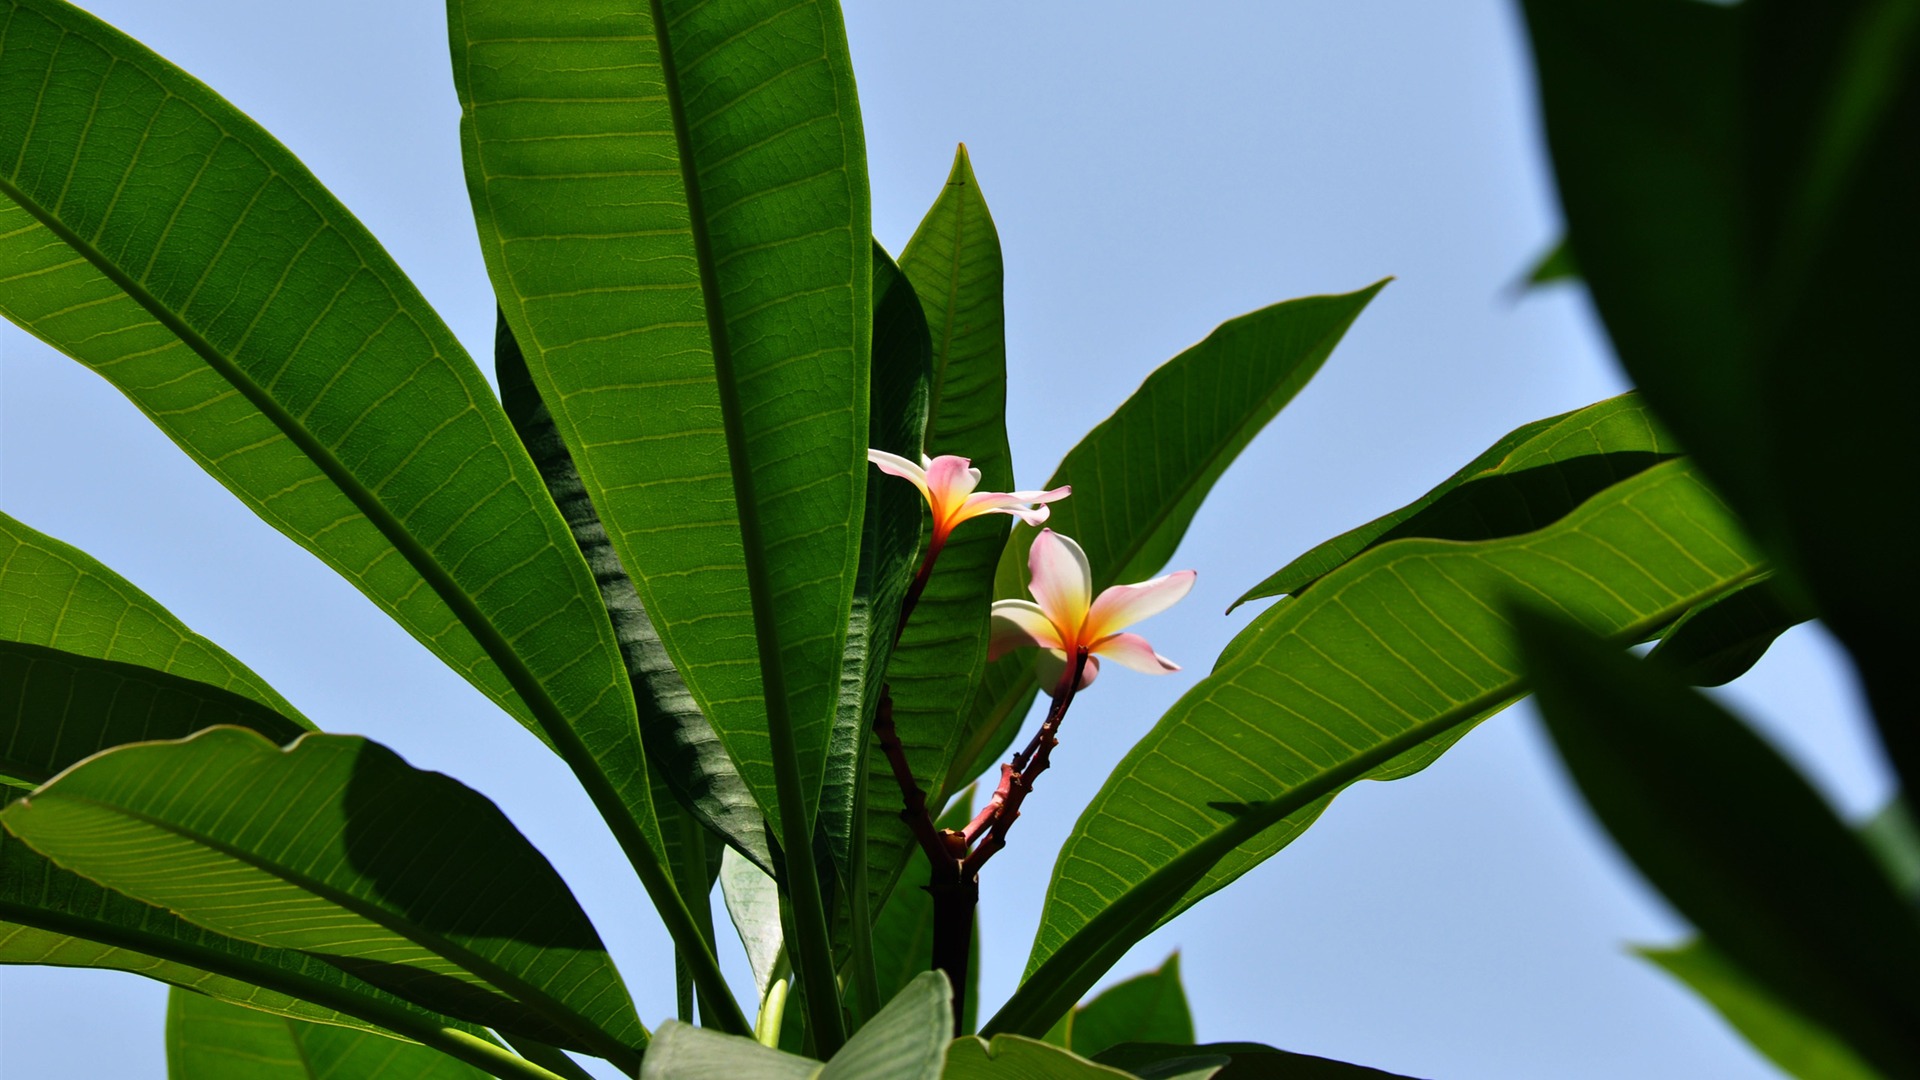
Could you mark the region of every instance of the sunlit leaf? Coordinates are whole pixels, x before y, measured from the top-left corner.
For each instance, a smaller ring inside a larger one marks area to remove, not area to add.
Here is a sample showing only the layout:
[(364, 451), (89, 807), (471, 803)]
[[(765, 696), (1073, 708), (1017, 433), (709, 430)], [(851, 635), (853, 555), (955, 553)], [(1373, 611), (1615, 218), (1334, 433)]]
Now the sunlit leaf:
[(361, 1031), (304, 1023), (176, 989), (170, 995), (165, 1027), (168, 1080), (337, 1080), (354, 1077), (388, 1080), (484, 1080), (486, 1073), (427, 1046)]
[(744, 1077), (768, 1080), (938, 1080), (946, 1056), (951, 1016), (946, 978), (929, 972), (912, 981), (825, 1063), (761, 1046), (751, 1039), (727, 1035), (671, 1021), (661, 1027), (648, 1051), (640, 1075), (641, 1080), (740, 1080)]
[(1025, 982), (985, 1030), (1043, 1032), (1140, 937), (1285, 846), (1349, 783), (1374, 775), (1402, 775), (1398, 760), (1505, 707), (1525, 690), (1508, 625), (1494, 598), (1514, 597), (1556, 607), (1615, 640), (1639, 640), (1689, 608), (1762, 573), (1762, 566), (1719, 500), (1684, 459), (1656, 466), (1606, 490), (1548, 528), (1519, 536), (1472, 543), (1417, 539), (1399, 541), (1363, 554), (1298, 597), (1272, 607), (1249, 626), (1210, 675), (1192, 688), (1126, 756), (1080, 818), (1058, 857)]
[(957, 1039), (949, 1050), (942, 1080), (1122, 1080), (1132, 1075), (1119, 1069), (1098, 1064), (1057, 1046), (1015, 1035), (998, 1035), (990, 1041), (977, 1037)]
[(90, 759), (0, 814), (7, 829), (69, 870), (230, 937), (317, 956), (368, 982), (450, 1015), (634, 1065), (647, 1036), (596, 933), (552, 868), (484, 797), (439, 774), (414, 770), (381, 746), (356, 737), (307, 734), (285, 751), (242, 728), (215, 728), (183, 741), (132, 745)]
[(1046, 1041), (1063, 1047), (1090, 1059), (1121, 1043), (1186, 1044), (1194, 1039), (1193, 1022), (1180, 976), (1179, 956), (1176, 952), (1159, 968), (1115, 984), (1085, 1003), (1074, 1007), (1047, 1034)]

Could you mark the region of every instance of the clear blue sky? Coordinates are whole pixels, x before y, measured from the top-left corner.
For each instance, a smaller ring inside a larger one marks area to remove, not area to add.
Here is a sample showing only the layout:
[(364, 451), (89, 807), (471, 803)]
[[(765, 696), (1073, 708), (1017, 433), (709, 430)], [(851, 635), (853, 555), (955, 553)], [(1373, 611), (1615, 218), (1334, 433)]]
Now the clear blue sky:
[[(897, 252), (944, 180), (955, 141), (966, 141), (1006, 247), (1013, 442), (1021, 486), (1037, 486), (1077, 438), (1118, 404), (1150, 370), (1226, 318), (1277, 300), (1396, 277), (1314, 382), (1225, 477), (1172, 564), (1200, 571), (1192, 599), (1141, 629), (1189, 671), (1159, 681), (1116, 669), (1077, 705), (1052, 769), (983, 884), (985, 1000), (1004, 999), (1022, 967), (1054, 852), (1105, 773), (1253, 614), (1220, 615), (1232, 597), (1311, 544), (1411, 499), (1514, 426), (1624, 389), (1581, 290), (1564, 287), (1521, 298), (1510, 285), (1558, 231), (1515, 8), (1505, 0), (1258, 0), (1170, 5), (848, 0), (848, 19), (869, 139), (877, 236)], [(1297, 844), (1142, 944), (1115, 974), (1148, 968), (1179, 947), (1202, 1040), (1253, 1039), (1429, 1077), (1759, 1077), (1772, 1073), (1687, 995), (1624, 950), (1684, 933), (1614, 854), (1570, 796), (1530, 711), (1521, 706), (1492, 719), (1417, 778), (1354, 788)], [(649, 1024), (672, 1013), (671, 952), (622, 861), (560, 764), (321, 565), (242, 509), (94, 375), (0, 325), (0, 507), (99, 556), (251, 665), (326, 729), (368, 734), (491, 795), (561, 869), (609, 941)], [(232, 0), (95, 0), (90, 8), (197, 75), (276, 133), (375, 231), (473, 352), (489, 357), (493, 309), (465, 204), (440, 7), (425, 0), (340, 0), (323, 6)], [(0, 969), (0, 1073), (11, 1076), (160, 1078), (163, 988), (113, 973)], [(1843, 661), (1820, 630), (1796, 630), (1732, 693), (1850, 814), (1865, 815), (1888, 795)]]

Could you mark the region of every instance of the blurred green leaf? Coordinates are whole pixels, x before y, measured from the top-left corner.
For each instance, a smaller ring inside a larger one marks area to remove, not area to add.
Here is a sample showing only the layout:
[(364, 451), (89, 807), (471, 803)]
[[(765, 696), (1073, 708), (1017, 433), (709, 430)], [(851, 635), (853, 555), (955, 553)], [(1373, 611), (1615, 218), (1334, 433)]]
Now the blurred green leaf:
[(1687, 985), (1718, 1012), (1729, 1025), (1784, 1072), (1801, 1080), (1881, 1080), (1882, 1074), (1861, 1061), (1842, 1041), (1773, 997), (1705, 943), (1695, 940), (1671, 949), (1642, 949), (1637, 952)]
[(1568, 243), (1563, 236), (1551, 248), (1538, 258), (1525, 278), (1526, 284), (1534, 287), (1564, 281), (1577, 281), (1580, 277), (1579, 270), (1574, 260)]
[(1694, 609), (1675, 624), (1649, 654), (1681, 673), (1692, 686), (1721, 686), (1743, 675), (1761, 658), (1779, 634), (1813, 617), (1771, 578), (1754, 583)]
[(1913, 559), (1903, 492), (1920, 469), (1909, 409), (1920, 393), (1909, 307), (1920, 286), (1920, 265), (1900, 254), (1920, 246), (1920, 162), (1912, 133), (1920, 128), (1920, 4), (1910, 0), (1841, 0), (1831, 3), (1702, 4), (1680, 0), (1527, 0), (1544, 119), (1575, 256), (1626, 371), (1770, 551), (1790, 592), (1804, 590), (1859, 666), (1894, 765), (1909, 790), (1920, 785), (1920, 693), (1909, 671), (1920, 640), (1911, 612), (1920, 601), (1920, 564)]
[[(1156, 369), (1133, 395), (1071, 450), (1045, 486), (1072, 485), (1074, 496), (1055, 505), (1049, 527), (1078, 541), (1090, 560), (1095, 593), (1113, 584), (1143, 580), (1158, 572), (1172, 554), (1204, 498), (1232, 460), (1318, 370), (1366, 305), (1386, 285), (1383, 281), (1353, 294), (1304, 298), (1277, 304), (1223, 323), (1204, 340)], [(1036, 692), (1030, 653), (1016, 653), (989, 664), (948, 777), (948, 790), (966, 783), (1003, 754)], [(1000, 597), (1025, 596), (1026, 556), (1035, 532), (1021, 529), (1002, 553), (995, 592)]]
[(426, 1046), (364, 1031), (318, 1025), (271, 1015), (175, 988), (170, 995), (166, 1023), (168, 1080), (333, 1080), (337, 1078), (378, 1078), (394, 1080), (478, 1080), (489, 1074)]
[(727, 1035), (670, 1021), (660, 1027), (645, 1057), (639, 1080), (844, 1080), (937, 1080), (945, 1057), (951, 1019), (948, 988), (944, 976), (930, 971), (911, 982), (825, 1063), (764, 1047), (751, 1039)]
[(1859, 835), (1901, 892), (1913, 904), (1920, 905), (1920, 831), (1904, 798), (1896, 798), (1859, 829)]
[[(210, 90), (120, 33), (58, 0), (22, 0), (5, 15), (6, 56), (0, 76), (0, 208), (0, 313), (105, 377), (248, 507), (338, 571), (457, 671), (563, 752), (577, 772), (590, 775), (627, 759), (632, 718), (614, 645), (586, 570), (477, 368), (381, 247), (283, 146)], [(626, 786), (624, 808), (644, 830), (652, 822), (643, 787)]]
[(978, 1037), (968, 1037), (955, 1040), (949, 1050), (942, 1080), (1121, 1080), (1131, 1075), (1115, 1068), (1095, 1063), (1060, 1047), (1015, 1035), (999, 1035), (988, 1041)]
[(1143, 1080), (1172, 1080), (1214, 1063), (1220, 1063), (1212, 1080), (1410, 1080), (1404, 1076), (1363, 1066), (1280, 1050), (1256, 1043), (1217, 1043), (1192, 1046), (1140, 1043), (1120, 1045), (1099, 1055), (1100, 1062), (1122, 1068)]
[(1474, 543), (1409, 538), (1366, 552), (1296, 599), (1274, 606), (1256, 618), (1210, 675), (1189, 691), (1123, 759), (1075, 826), (1057, 861), (1025, 981), (986, 1031), (1044, 1031), (1142, 936), (1284, 847), (1349, 783), (1374, 775), (1400, 775), (1403, 756), (1460, 731), (1515, 700), (1525, 691), (1507, 622), (1492, 605), (1494, 597), (1519, 597), (1554, 606), (1618, 641), (1637, 641), (1689, 608), (1758, 575), (1763, 569), (1718, 498), (1685, 459), (1660, 464), (1609, 488), (1551, 526), (1533, 533)]
[(848, 606), (856, 572), (864, 487), (871, 260), (863, 143), (843, 28), (835, 6), (809, 1), (771, 12), (678, 0), (640, 6), (597, 0), (561, 8), (489, 0), (457, 0), (448, 6), (455, 81), (463, 106), (462, 145), (483, 254), (502, 308), (616, 549), (676, 665), (769, 817), (777, 821), (776, 756), (793, 755), (799, 768), (798, 836), (808, 835), (827, 752)]
[(1229, 610), (1253, 599), (1304, 592), (1313, 582), (1367, 550), (1394, 540), (1415, 537), (1468, 541), (1492, 539), (1535, 530), (1557, 521), (1594, 494), (1680, 452), (1637, 395), (1629, 393), (1518, 428), (1415, 502), (1320, 544), (1295, 559), (1236, 600)]
[(1515, 616), (1520, 648), (1550, 734), (1582, 794), (1625, 853), (1716, 951), (1769, 996), (1840, 1036), (1856, 1053), (1892, 1076), (1920, 1072), (1920, 995), (1912, 976), (1920, 967), (1920, 921), (1866, 848), (1791, 765), (1743, 724), (1654, 664), (1638, 662), (1558, 620), (1522, 607)]
[(1192, 1018), (1180, 976), (1179, 955), (1176, 951), (1159, 968), (1115, 984), (1087, 1002), (1071, 1009), (1048, 1033), (1045, 1041), (1090, 1059), (1121, 1043), (1188, 1044), (1194, 1039)]
[(413, 770), (390, 751), (360, 738), (309, 733), (284, 751), (243, 728), (215, 728), (180, 742), (139, 744), (94, 757), (0, 814), (1, 824), (64, 868), (232, 938), (310, 954), (428, 1008), (633, 1066), (648, 1038), (594, 929), (549, 864), (485, 798), (440, 774)]

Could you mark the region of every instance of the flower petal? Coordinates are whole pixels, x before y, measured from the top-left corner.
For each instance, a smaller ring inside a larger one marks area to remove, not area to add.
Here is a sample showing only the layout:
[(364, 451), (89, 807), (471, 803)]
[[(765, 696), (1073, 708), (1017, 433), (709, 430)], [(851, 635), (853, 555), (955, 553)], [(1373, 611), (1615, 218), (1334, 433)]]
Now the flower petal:
[(1149, 674), (1164, 674), (1182, 670), (1178, 664), (1158, 654), (1146, 640), (1138, 635), (1129, 633), (1120, 633), (1103, 637), (1092, 647), (1091, 651), (1108, 657), (1129, 669)]
[(902, 457), (883, 451), (870, 448), (867, 452), (869, 461), (884, 473), (912, 481), (931, 505), (934, 500), (928, 485), (927, 471), (922, 466)]
[[(991, 512), (1006, 513), (1017, 517), (1031, 526), (1038, 527), (1048, 520), (1051, 511), (1043, 504), (1066, 497), (1072, 491), (1068, 485), (1051, 491), (980, 492), (969, 495), (959, 509), (951, 516), (951, 523), (956, 525), (961, 522)], [(1035, 503), (1043, 505), (1029, 507)]]
[(1091, 637), (1103, 637), (1165, 610), (1187, 595), (1195, 581), (1196, 573), (1189, 569), (1135, 584), (1113, 586), (1103, 591), (1092, 604), (1084, 624), (1084, 633)]
[(927, 481), (930, 489), (940, 494), (941, 499), (956, 507), (977, 487), (982, 475), (979, 470), (971, 467), (969, 458), (953, 455), (941, 455), (932, 459), (927, 469)]
[(1076, 644), (1088, 611), (1091, 589), (1091, 571), (1085, 552), (1073, 540), (1044, 528), (1035, 539), (1029, 554), (1030, 590), (1040, 608), (1061, 632), (1063, 647), (1071, 648)]
[(997, 601), (993, 604), (990, 627), (989, 658), (996, 659), (1015, 648), (1035, 646), (1047, 649), (1060, 649), (1062, 644), (1057, 630), (1038, 606), (1028, 601), (1014, 599)]
[[(1046, 650), (1040, 654), (1035, 665), (1035, 674), (1041, 685), (1049, 694), (1057, 687), (1066, 670), (1066, 654), (1055, 650)], [(1076, 691), (1084, 690), (1093, 683), (1099, 674), (1100, 666), (1097, 658), (1089, 656)]]

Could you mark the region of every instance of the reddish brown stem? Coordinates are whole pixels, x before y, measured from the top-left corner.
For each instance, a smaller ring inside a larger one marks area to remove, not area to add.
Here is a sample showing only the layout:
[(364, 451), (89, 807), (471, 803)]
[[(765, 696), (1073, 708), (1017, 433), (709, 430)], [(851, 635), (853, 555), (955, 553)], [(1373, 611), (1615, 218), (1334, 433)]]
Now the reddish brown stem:
[(935, 563), (944, 546), (945, 537), (936, 533), (930, 543), (926, 554), (903, 600), (900, 615), (895, 627), (894, 644), (898, 645), (913, 612), (928, 582)]
[(1088, 651), (1083, 647), (1078, 649), (1056, 689), (1048, 715), (1028, 747), (1015, 757), (1010, 767), (1003, 767), (1002, 792), (995, 791), (1001, 803), (984, 838), (965, 859), (960, 872), (964, 879), (974, 880), (985, 863), (1005, 845), (1007, 833), (1019, 815), (1021, 805), (1039, 775), (1049, 767), (1051, 750), (1058, 744), (1057, 733), (1076, 692), (1088, 661)]

